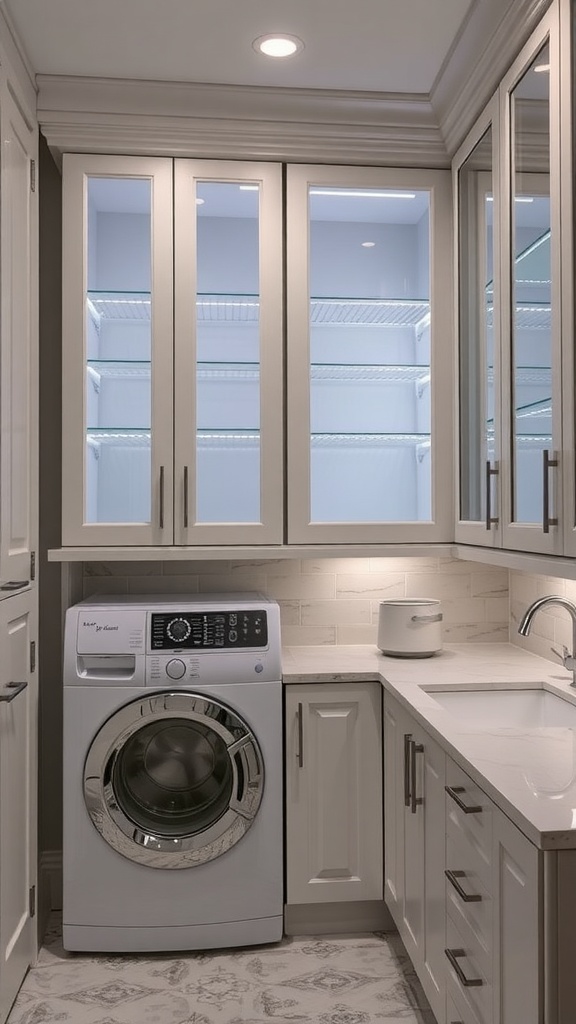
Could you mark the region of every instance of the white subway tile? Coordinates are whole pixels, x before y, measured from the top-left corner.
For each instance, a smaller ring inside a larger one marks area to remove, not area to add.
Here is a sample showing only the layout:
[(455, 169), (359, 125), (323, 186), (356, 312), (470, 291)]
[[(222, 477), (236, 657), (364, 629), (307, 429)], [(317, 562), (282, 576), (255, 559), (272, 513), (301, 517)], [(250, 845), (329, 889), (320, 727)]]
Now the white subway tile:
[(445, 598), (442, 600), (443, 628), (450, 624), (463, 623), (475, 623), (480, 624), (486, 622), (485, 607), (485, 602), (483, 598), (462, 598), (455, 600)]
[(220, 560), (215, 559), (211, 560), (169, 561), (161, 563), (163, 574), (167, 576), (178, 575), (222, 574), (223, 575), (230, 574), (230, 561), (226, 559)]
[(281, 626), (296, 625), (300, 625), (300, 605), (299, 601), (279, 601), (279, 603)]
[(266, 581), (264, 575), (246, 573), (244, 574), (225, 575), (211, 574), (198, 574), (199, 593), (216, 593), (220, 592), (227, 593), (233, 592), (244, 593), (264, 593)]
[(128, 593), (128, 582), (126, 578), (120, 577), (84, 577), (83, 582), (83, 597), (88, 598), (95, 595), (116, 594), (124, 594)]
[(293, 577), (289, 576), (275, 576), (271, 575), (266, 578), (266, 593), (273, 599), (333, 599), (335, 595), (335, 578), (333, 574), (314, 575)]
[(447, 643), (464, 643), (466, 642), (480, 643), (508, 642), (508, 630), (507, 626), (501, 623), (470, 623), (468, 624), (447, 624), (444, 634), (444, 641)]
[(198, 576), (190, 576), (170, 577), (158, 576), (152, 579), (145, 577), (134, 577), (128, 578), (128, 593), (133, 594), (157, 594), (168, 595), (173, 593), (180, 596), (185, 594), (196, 595), (198, 591)]
[(501, 569), (493, 569), (488, 571), (476, 572), (471, 573), (471, 592), (472, 596), (481, 597), (499, 597), (508, 593), (508, 571)]
[(374, 625), (340, 625), (336, 627), (336, 643), (346, 645), (376, 645), (377, 639), (377, 631)]
[(469, 598), (471, 588), (470, 573), (465, 574), (449, 573), (443, 575), (438, 573), (420, 573), (414, 574), (406, 573), (406, 596), (419, 598), (454, 599)]
[(324, 627), (298, 626), (288, 626), (282, 630), (282, 642), (284, 646), (301, 646), (334, 645), (336, 642), (336, 628), (333, 626)]
[(335, 558), (301, 559), (301, 571), (303, 575), (311, 574), (342, 573), (362, 573), (370, 571), (370, 559), (366, 558)]
[(315, 601), (301, 601), (301, 619), (302, 625), (338, 625), (371, 624), (371, 607), (369, 601), (347, 601), (343, 600), (326, 601), (319, 600)]
[(485, 598), (485, 621), (508, 623), (509, 619), (510, 602), (508, 595), (501, 597)]
[(346, 597), (356, 595), (372, 599), (405, 598), (405, 573), (379, 573), (345, 574), (336, 574), (336, 597)]

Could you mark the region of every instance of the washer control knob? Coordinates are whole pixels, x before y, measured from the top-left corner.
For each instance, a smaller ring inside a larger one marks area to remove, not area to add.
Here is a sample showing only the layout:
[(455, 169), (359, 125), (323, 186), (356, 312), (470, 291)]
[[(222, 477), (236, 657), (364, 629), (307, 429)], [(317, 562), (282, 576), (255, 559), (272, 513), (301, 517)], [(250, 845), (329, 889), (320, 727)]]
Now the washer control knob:
[(180, 679), (185, 675), (186, 669), (185, 663), (180, 659), (171, 659), (166, 666), (166, 673), (170, 678), (175, 680)]
[(189, 636), (191, 632), (191, 626), (189, 621), (182, 617), (175, 617), (166, 625), (166, 633), (168, 637), (176, 643), (180, 643), (186, 640)]

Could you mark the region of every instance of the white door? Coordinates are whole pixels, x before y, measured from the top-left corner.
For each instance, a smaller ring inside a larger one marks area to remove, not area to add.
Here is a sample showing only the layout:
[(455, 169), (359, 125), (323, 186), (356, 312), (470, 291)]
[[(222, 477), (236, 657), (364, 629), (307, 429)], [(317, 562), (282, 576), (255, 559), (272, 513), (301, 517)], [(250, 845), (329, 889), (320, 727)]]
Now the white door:
[(282, 174), (280, 165), (178, 160), (175, 168), (175, 544), (281, 543), (283, 538), (283, 333)]
[(447, 172), (301, 165), (287, 167), (287, 319), (288, 538), (291, 543), (321, 542), (446, 541), (453, 537), (452, 480), (452, 309), (450, 176)]
[(31, 643), (36, 641), (36, 597), (33, 591), (0, 601), (0, 953), (0, 1022), (4, 1021), (26, 973), (36, 954), (35, 905), (37, 842), (37, 683), (31, 660)]
[(3, 87), (0, 114), (2, 187), (0, 192), (1, 248), (0, 300), (1, 304), (0, 381), (0, 586), (10, 584), (13, 590), (19, 583), (25, 585), (35, 576), (31, 558), (37, 548), (38, 442), (37, 434), (38, 414), (38, 294), (37, 264), (38, 260), (36, 171), (37, 161), (37, 129), (23, 118), (8, 89)]
[(173, 538), (173, 300), (172, 161), (168, 159), (65, 155), (63, 165), (63, 545), (172, 544)]
[(287, 851), (287, 904), (304, 904), (349, 901), (380, 900), (383, 895), (381, 689), (380, 683), (329, 686), (322, 684), (289, 685), (286, 689), (286, 804), (288, 844)]

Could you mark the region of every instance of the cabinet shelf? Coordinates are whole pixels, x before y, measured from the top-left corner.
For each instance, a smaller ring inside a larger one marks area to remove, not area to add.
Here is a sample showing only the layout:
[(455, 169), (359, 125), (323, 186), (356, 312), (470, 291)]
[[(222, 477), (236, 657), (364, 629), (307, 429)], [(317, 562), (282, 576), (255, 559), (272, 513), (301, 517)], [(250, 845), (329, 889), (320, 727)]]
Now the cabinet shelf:
[(420, 458), (430, 451), (431, 443), (430, 434), (420, 433), (311, 433), (311, 445), (313, 450), (326, 449), (359, 448), (363, 450), (385, 448), (412, 448), (417, 450)]
[[(551, 307), (550, 303), (521, 302), (516, 304), (514, 309), (515, 317), (514, 321), (516, 329), (526, 329), (547, 330), (551, 330)], [(487, 328), (493, 328), (493, 306), (489, 305), (486, 310), (487, 316), (486, 318)]]
[[(314, 324), (326, 324), (400, 326), (413, 326), (418, 330), (428, 325), (430, 318), (430, 304), (428, 300), (361, 298), (311, 297), (310, 302), (310, 321)], [(152, 297), (149, 292), (111, 291), (98, 291), (90, 290), (87, 294), (88, 309), (97, 327), (105, 320), (150, 321)], [(196, 301), (197, 318), (199, 322), (236, 322), (257, 323), (259, 319), (259, 295), (250, 295), (207, 293), (198, 295)]]
[[(516, 366), (514, 373), (514, 378), (516, 386), (531, 385), (544, 386), (549, 388), (551, 385), (551, 368), (548, 366)], [(491, 385), (494, 381), (494, 368), (490, 366), (487, 373), (487, 380)]]
[[(88, 428), (86, 436), (88, 445), (96, 449), (104, 446), (121, 448), (130, 447), (145, 449), (151, 448), (151, 433), (150, 429), (130, 428)], [(199, 449), (217, 449), (232, 448), (237, 449), (249, 447), (257, 448), (260, 443), (260, 434), (257, 428), (252, 429), (218, 430), (198, 430), (197, 434)]]
[(430, 382), (430, 367), (425, 365), (394, 365), (356, 364), (312, 364), (310, 371), (311, 380), (318, 381), (347, 381), (354, 382), (358, 381), (400, 383), (406, 383), (415, 382), (422, 386)]

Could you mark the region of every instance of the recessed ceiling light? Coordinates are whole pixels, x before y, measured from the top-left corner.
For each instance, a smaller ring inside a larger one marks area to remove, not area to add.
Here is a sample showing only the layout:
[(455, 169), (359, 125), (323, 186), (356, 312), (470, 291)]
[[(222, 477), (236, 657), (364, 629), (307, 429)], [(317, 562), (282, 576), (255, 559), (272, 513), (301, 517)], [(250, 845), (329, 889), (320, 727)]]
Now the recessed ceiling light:
[(205, 201), (203, 198), (197, 197), (196, 198), (196, 205), (203, 205)]
[(375, 247), (376, 243), (373, 241), (365, 241), (361, 243), (362, 247), (371, 248), (371, 247)]
[(304, 44), (299, 38), (291, 35), (279, 34), (270, 34), (256, 38), (252, 44), (254, 49), (258, 52), (266, 56), (281, 58), (292, 56), (303, 50)]
[(373, 191), (366, 190), (317, 188), (312, 187), (309, 191), (310, 195), (369, 198), (402, 199), (413, 200), (417, 197), (415, 193), (403, 192)]
[(533, 69), (535, 73), (543, 73), (550, 72), (550, 64), (548, 63), (549, 64), (544, 64), (536, 65)]

